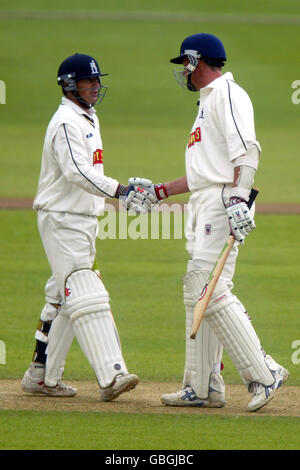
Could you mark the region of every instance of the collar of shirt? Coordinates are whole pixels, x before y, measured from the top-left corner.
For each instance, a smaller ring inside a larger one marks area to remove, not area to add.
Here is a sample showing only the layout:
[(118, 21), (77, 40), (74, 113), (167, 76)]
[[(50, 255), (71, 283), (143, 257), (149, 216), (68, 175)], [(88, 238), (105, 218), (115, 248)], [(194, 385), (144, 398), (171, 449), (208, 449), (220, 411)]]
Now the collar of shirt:
[(209, 96), (213, 89), (215, 89), (223, 85), (226, 80), (230, 80), (235, 81), (231, 72), (227, 72), (223, 75), (222, 75), (208, 84), (208, 85), (200, 89), (200, 98), (198, 102), (198, 106), (201, 100), (202, 105), (208, 96)]
[(222, 75), (208, 84), (207, 86), (201, 89), (201, 90), (210, 89), (216, 88), (221, 85), (223, 81), (228, 80), (235, 81), (231, 72), (227, 72), (223, 75)]
[(81, 114), (86, 115), (89, 119), (93, 118), (93, 116), (96, 112), (94, 108), (90, 108), (90, 113), (84, 110), (78, 105), (76, 103), (65, 97), (62, 97), (61, 103), (63, 104), (61, 105), (66, 105), (72, 108), (77, 114)]

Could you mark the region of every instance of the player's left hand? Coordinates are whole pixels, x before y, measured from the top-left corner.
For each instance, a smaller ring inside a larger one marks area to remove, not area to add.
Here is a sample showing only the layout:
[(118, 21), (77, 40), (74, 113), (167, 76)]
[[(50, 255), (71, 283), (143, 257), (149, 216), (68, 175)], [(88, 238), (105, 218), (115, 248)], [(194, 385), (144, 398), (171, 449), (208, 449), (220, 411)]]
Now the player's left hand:
[(228, 206), (226, 210), (228, 215), (231, 233), (240, 244), (243, 244), (245, 238), (250, 232), (256, 228), (254, 220), (246, 203), (238, 198), (231, 198)]

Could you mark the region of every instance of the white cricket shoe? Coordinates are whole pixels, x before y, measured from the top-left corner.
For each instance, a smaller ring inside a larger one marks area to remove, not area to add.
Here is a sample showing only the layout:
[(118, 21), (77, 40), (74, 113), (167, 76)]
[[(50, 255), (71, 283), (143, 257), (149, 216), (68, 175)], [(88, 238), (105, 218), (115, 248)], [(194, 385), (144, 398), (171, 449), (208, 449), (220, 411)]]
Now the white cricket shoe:
[(77, 392), (76, 388), (66, 385), (62, 380), (58, 380), (56, 387), (49, 387), (45, 385), (41, 377), (36, 377), (32, 376), (31, 371), (31, 366), (25, 373), (22, 379), (21, 384), (23, 391), (33, 394), (43, 394), (48, 396), (71, 397), (75, 396)]
[(161, 400), (164, 405), (174, 406), (201, 407), (206, 408), (217, 408), (225, 406), (226, 403), (225, 398), (225, 385), (222, 376), (218, 374), (212, 373), (209, 388), (208, 398), (199, 398), (191, 386), (187, 385), (182, 389), (175, 393), (161, 395)]
[(220, 394), (220, 395), (217, 399), (216, 395), (212, 400), (210, 397), (203, 399), (198, 397), (192, 387), (186, 386), (185, 388), (175, 393), (161, 395), (161, 402), (166, 405), (171, 406), (193, 407), (212, 408), (217, 408), (222, 407), (226, 404), (224, 395)]
[(271, 386), (265, 386), (259, 383), (255, 382), (251, 383), (248, 388), (249, 392), (253, 394), (252, 398), (248, 405), (248, 408), (250, 412), (256, 411), (266, 405), (270, 401), (272, 400), (276, 392), (280, 387), (281, 385), (285, 383), (290, 373), (286, 369), (280, 366), (275, 370), (271, 370), (275, 380)]
[(122, 393), (127, 392), (135, 388), (139, 381), (139, 377), (134, 374), (118, 374), (115, 378), (111, 385), (105, 388), (100, 388), (100, 394), (102, 401), (110, 401), (114, 400), (119, 397)]

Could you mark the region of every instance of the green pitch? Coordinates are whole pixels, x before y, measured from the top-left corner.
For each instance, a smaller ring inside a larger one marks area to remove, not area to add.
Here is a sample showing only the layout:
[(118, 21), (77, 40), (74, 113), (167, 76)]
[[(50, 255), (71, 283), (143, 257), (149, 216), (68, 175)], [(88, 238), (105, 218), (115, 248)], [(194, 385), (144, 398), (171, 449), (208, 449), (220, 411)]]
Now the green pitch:
[[(56, 84), (56, 72), (61, 61), (75, 52), (85, 52), (98, 58), (102, 71), (111, 74), (104, 82), (109, 85), (108, 95), (98, 109), (102, 132), (106, 173), (126, 183), (128, 176), (146, 176), (157, 182), (181, 176), (184, 172), (184, 150), (196, 111), (196, 95), (180, 89), (173, 78), (169, 59), (178, 53), (181, 39), (195, 32), (211, 32), (222, 38), (228, 51), (229, 62), (226, 68), (248, 92), (254, 104), (257, 136), (263, 151), (256, 182), (260, 189), (259, 202), (299, 203), (299, 105), (292, 103), (293, 82), (300, 79), (298, 60), (300, 10), (298, 2), (287, 0), (261, 1), (227, 1), (131, 1), (89, 1), (89, 10), (83, 11), (83, 3), (76, 0), (64, 2), (3, 1), (0, 13), (1, 64), (0, 79), (6, 83), (6, 104), (0, 104), (1, 134), (0, 159), (0, 197), (34, 197), (40, 166), (40, 157), (46, 126), (60, 99), (60, 91)], [(22, 412), (1, 410), (0, 415), (0, 449), (201, 449), (299, 449), (298, 418), (252, 415), (248, 417), (202, 416), (129, 415), (92, 413)], [(184, 364), (184, 313), (182, 303), (181, 279), (187, 262), (183, 239), (159, 240), (107, 240), (97, 240), (98, 262), (110, 294), (128, 368), (147, 381), (181, 381)], [(300, 356), (291, 345), (300, 338), (299, 301), (299, 216), (256, 215), (257, 229), (241, 249), (235, 281), (235, 291), (249, 311), (264, 348), (291, 371), (288, 385), (300, 386)], [(29, 211), (0, 211), (1, 304), (0, 313), (0, 340), (6, 344), (6, 364), (0, 364), (0, 379), (20, 379), (31, 360), (34, 331), (43, 301), (43, 287), (49, 272), (37, 230), (35, 213)], [(94, 380), (94, 374), (75, 341), (69, 353), (65, 376), (69, 380)], [(225, 353), (224, 379), (227, 384), (241, 384), (240, 378)], [(247, 435), (247, 440), (241, 442), (240, 435)], [(47, 439), (40, 438), (46, 431)]]

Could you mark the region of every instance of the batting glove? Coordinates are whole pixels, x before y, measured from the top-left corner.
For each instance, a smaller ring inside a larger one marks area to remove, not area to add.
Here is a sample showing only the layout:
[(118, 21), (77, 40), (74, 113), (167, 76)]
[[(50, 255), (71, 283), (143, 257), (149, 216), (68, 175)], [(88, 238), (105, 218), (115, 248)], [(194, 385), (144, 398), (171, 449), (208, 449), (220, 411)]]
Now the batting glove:
[(256, 226), (253, 218), (246, 203), (242, 200), (238, 198), (234, 197), (230, 198), (228, 207), (226, 209), (229, 220), (230, 227), (231, 233), (237, 241), (241, 244), (243, 244), (245, 238), (250, 232), (256, 228)]
[(161, 184), (153, 184), (151, 180), (143, 178), (137, 177), (133, 177), (129, 179), (128, 183), (129, 185), (138, 186), (144, 188), (147, 192), (151, 194), (155, 200), (154, 204), (158, 204), (162, 200), (168, 198), (167, 190), (166, 189), (165, 185)]
[(119, 185), (115, 197), (119, 198), (123, 203), (126, 209), (135, 213), (136, 214), (144, 214), (150, 211), (152, 205), (156, 203), (156, 201), (152, 194), (147, 191), (143, 188), (138, 186), (130, 185), (129, 186)]

